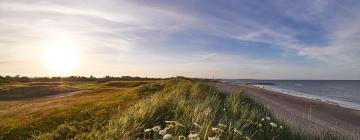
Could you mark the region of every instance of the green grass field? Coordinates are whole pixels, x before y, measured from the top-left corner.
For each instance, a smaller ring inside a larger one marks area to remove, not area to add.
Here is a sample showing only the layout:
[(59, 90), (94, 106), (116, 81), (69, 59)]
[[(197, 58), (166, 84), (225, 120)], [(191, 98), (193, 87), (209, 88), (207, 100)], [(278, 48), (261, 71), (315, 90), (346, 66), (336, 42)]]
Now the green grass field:
[[(53, 86), (86, 91), (82, 93), (67, 97), (52, 99), (42, 99), (42, 98), (17, 101), (0, 101), (1, 108), (0, 117), (0, 139), (78, 139), (168, 139), (173, 139), (210, 140), (223, 139), (266, 140), (279, 139), (283, 140), (322, 139), (346, 139), (334, 134), (326, 134), (310, 135), (290, 129), (287, 125), (273, 117), (269, 111), (261, 105), (257, 104), (248, 98), (243, 93), (223, 94), (203, 81), (183, 78), (175, 78), (167, 80), (139, 81), (117, 81), (104, 83), (86, 82), (49, 84)], [(42, 86), (48, 83), (33, 83), (24, 85), (17, 84), (21, 87)], [(3, 88), (15, 88), (8, 85), (2, 85)]]

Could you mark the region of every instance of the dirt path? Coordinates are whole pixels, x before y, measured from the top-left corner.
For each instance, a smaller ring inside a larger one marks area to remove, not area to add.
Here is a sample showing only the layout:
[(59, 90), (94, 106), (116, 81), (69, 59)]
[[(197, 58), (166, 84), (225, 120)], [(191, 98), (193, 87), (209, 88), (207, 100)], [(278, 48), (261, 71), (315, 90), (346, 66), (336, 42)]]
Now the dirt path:
[(327, 104), (322, 102), (298, 97), (288, 95), (274, 92), (259, 88), (249, 85), (239, 85), (228, 83), (213, 83), (220, 91), (229, 93), (239, 91), (245, 91), (246, 95), (251, 98), (257, 102), (262, 104), (272, 111), (275, 116), (291, 125), (294, 128), (299, 128), (311, 132), (336, 131), (351, 136), (359, 136), (360, 122), (360, 111), (356, 110), (349, 109), (334, 105)]
[(58, 94), (47, 96), (44, 98), (51, 98), (49, 99), (54, 98), (58, 98), (70, 96), (81, 93), (88, 91), (86, 90), (80, 90), (82, 91), (77, 91), (69, 92)]
[(64, 93), (47, 96), (39, 98), (15, 101), (0, 101), (0, 118), (6, 116), (10, 117), (13, 115), (27, 114), (33, 112), (40, 110), (54, 107), (69, 104), (75, 103), (77, 100), (72, 98), (61, 98), (71, 96), (82, 93), (87, 92), (87, 90), (82, 90), (80, 91), (68, 92)]

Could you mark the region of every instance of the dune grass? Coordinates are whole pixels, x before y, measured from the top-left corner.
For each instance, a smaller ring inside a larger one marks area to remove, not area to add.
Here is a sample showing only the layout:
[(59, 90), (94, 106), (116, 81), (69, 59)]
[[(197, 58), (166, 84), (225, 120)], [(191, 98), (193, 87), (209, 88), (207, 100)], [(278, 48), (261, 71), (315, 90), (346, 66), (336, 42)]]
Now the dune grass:
[(290, 140), (288, 139), (344, 139), (336, 135), (330, 134), (308, 135), (304, 133), (299, 133), (292, 131), (289, 127), (273, 118), (269, 111), (261, 105), (257, 104), (248, 98), (243, 93), (227, 94), (227, 95), (219, 93), (219, 91), (205, 83), (181, 79), (176, 79), (168, 83), (171, 85), (164, 90), (155, 94), (150, 98), (139, 103), (125, 112), (120, 113), (109, 122), (104, 131), (95, 133), (91, 133), (79, 136), (78, 138), (113, 139), (135, 139), (139, 138), (150, 139), (167, 138), (171, 137), (174, 139), (253, 139), (259, 140), (278, 139)]
[[(285, 124), (274, 118), (268, 110), (263, 106), (256, 103), (245, 96), (244, 93), (223, 94), (213, 87), (206, 83), (201, 81), (182, 78), (175, 78), (167, 81), (163, 84), (149, 84), (140, 86), (131, 90), (120, 96), (109, 98), (112, 102), (97, 102), (102, 105), (87, 104), (61, 110), (49, 113), (52, 114), (59, 113), (65, 115), (54, 126), (48, 127), (44, 127), (46, 123), (35, 128), (42, 128), (34, 130), (28, 138), (35, 139), (107, 139), (111, 140), (126, 139), (166, 139), (213, 140), (221, 139), (230, 140), (244, 139), (245, 140), (295, 140), (314, 139), (327, 140), (346, 139), (335, 134), (329, 134), (309, 135), (302, 132), (294, 131)], [(50, 122), (56, 120), (58, 115), (54, 115), (55, 117), (46, 118)]]
[[(6, 103), (1, 103), (0, 109), (7, 109), (12, 114), (8, 115), (0, 115), (0, 139), (30, 139), (34, 135), (42, 134), (44, 133), (60, 131), (66, 135), (71, 135), (71, 131), (64, 131), (64, 129), (71, 128), (75, 128), (77, 133), (83, 133), (88, 132), (92, 129), (101, 129), (102, 126), (105, 126), (112, 116), (118, 112), (127, 108), (146, 97), (149, 94), (156, 92), (157, 90), (161, 90), (162, 86), (161, 82), (145, 85), (135, 89), (137, 90), (145, 88), (151, 90), (143, 91), (138, 91), (134, 92), (135, 88), (108, 88), (103, 86), (95, 85), (88, 83), (83, 84), (79, 83), (69, 83), (77, 87), (81, 87), (83, 89), (88, 89), (84, 86), (91, 84), (90, 89), (96, 89), (85, 93), (64, 98), (54, 99), (47, 99), (23, 101), (21, 103), (13, 102), (9, 108)], [(11, 107), (12, 106), (29, 106), (20, 111), (15, 107)], [(66, 139), (71, 137), (63, 137), (59, 136), (52, 139)]]

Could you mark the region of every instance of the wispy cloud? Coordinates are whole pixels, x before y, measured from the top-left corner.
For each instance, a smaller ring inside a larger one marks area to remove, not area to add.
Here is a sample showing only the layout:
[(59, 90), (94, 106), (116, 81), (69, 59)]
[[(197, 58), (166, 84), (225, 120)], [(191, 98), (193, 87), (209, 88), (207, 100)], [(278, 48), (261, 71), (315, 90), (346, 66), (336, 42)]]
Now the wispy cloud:
[[(98, 1), (87, 0), (81, 1), (42, 1), (2, 0), (0, 4), (0, 60), (7, 62), (13, 60), (20, 61), (24, 60), (40, 62), (41, 49), (53, 40), (60, 39), (71, 40), (82, 52), (83, 65), (81, 70), (73, 74), (92, 73), (85, 69), (91, 69), (98, 73), (121, 75), (131, 74), (140, 75), (166, 76), (185, 75), (205, 77), (216, 75), (220, 77), (273, 78), (277, 77), (288, 78), (315, 77), (322, 78), (330, 76), (336, 78), (360, 78), (359, 71), (360, 37), (360, 3), (356, 1), (342, 2), (325, 0), (283, 1), (231, 1), (226, 2), (208, 1), (170, 1), (166, 2), (156, 1), (118, 1), (114, 0)], [(5, 69), (4, 66), (15, 67), (9, 63), (1, 64), (0, 72), (9, 73), (9, 71), (22, 73), (41, 74), (45, 72), (38, 69), (34, 70)], [(269, 55), (273, 52), (281, 50), (281, 55)], [(262, 48), (270, 53), (260, 53)], [(249, 45), (245, 43), (255, 44), (256, 46)], [(209, 45), (216, 49), (210, 49)], [(241, 47), (241, 51), (235, 49)], [(203, 73), (207, 71), (213, 74)], [(343, 73), (347, 73), (344, 77)]]

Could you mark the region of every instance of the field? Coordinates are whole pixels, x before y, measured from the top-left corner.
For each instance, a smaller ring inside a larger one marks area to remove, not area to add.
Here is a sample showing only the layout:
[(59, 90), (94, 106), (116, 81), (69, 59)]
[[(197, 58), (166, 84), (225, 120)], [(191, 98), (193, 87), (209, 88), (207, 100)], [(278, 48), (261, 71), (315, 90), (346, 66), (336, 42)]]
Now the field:
[[(0, 99), (0, 139), (127, 139), (205, 139), (232, 139), (261, 140), (282, 139), (286, 140), (293, 139), (344, 139), (337, 135), (329, 134), (309, 135), (292, 129), (285, 124), (273, 117), (267, 109), (246, 97), (243, 93), (223, 94), (205, 81), (185, 78), (173, 78), (166, 80), (126, 81), (92, 82), (41, 82), (19, 83), (9, 83), (1, 85)], [(72, 93), (78, 92), (71, 96), (52, 96), (66, 93)]]

